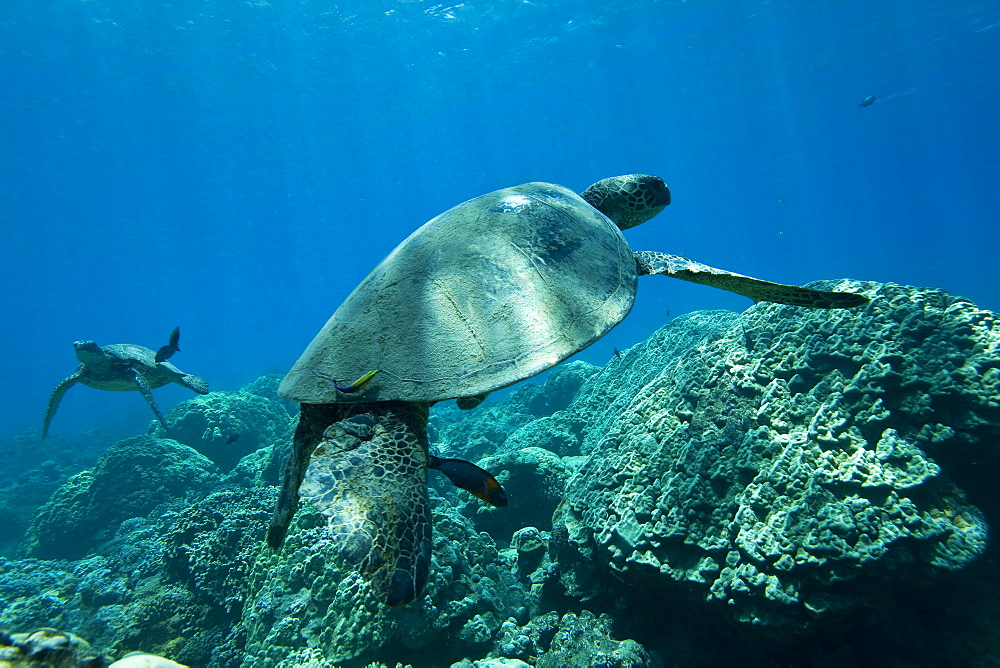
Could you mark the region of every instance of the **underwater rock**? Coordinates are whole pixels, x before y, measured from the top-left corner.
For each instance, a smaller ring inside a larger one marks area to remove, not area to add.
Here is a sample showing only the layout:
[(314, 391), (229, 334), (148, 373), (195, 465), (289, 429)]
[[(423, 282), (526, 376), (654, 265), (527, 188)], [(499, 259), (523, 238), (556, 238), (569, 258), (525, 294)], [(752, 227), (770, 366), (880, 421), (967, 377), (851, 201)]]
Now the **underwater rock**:
[[(613, 620), (607, 613), (596, 616), (588, 610), (583, 610), (579, 614), (550, 612), (535, 618), (523, 626), (519, 626), (511, 619), (503, 624), (490, 657), (504, 657), (499, 660), (514, 661), (522, 660), (528, 664), (541, 668), (590, 668), (596, 666), (612, 668), (640, 668), (650, 665), (650, 656), (643, 646), (634, 640), (617, 641), (613, 639), (611, 631)], [(478, 661), (469, 665), (488, 665)]]
[(192, 500), (204, 495), (219, 478), (218, 470), (214, 464), (191, 448), (170, 439), (136, 436), (115, 443), (99, 458), (94, 468), (75, 475), (53, 493), (50, 498), (35, 514), (19, 550), (19, 556), (43, 559), (79, 559), (97, 543), (109, 537), (121, 522), (129, 518), (144, 516), (157, 506), (171, 500)]
[(269, 386), (261, 380), (236, 392), (217, 391), (182, 402), (172, 409), (165, 418), (169, 431), (158, 423), (151, 423), (150, 434), (159, 437), (170, 437), (193, 448), (216, 463), (224, 473), (234, 468), (241, 458), (263, 448), (289, 443), (295, 424), (295, 418), (288, 410), (287, 401), (274, 397), (262, 396), (261, 392), (270, 392)]
[(0, 666), (35, 666), (39, 668), (188, 668), (183, 665), (162, 657), (142, 652), (131, 652), (114, 662), (102, 653), (95, 651), (87, 641), (75, 634), (51, 628), (43, 627), (30, 632), (20, 633), (0, 632)]
[(496, 471), (497, 479), (504, 488), (508, 498), (508, 508), (498, 510), (485, 506), (476, 499), (465, 496), (460, 504), (463, 513), (473, 519), (478, 530), (487, 531), (495, 539), (503, 543), (508, 543), (515, 531), (526, 526), (551, 527), (553, 512), (562, 500), (566, 484), (572, 471), (561, 458), (554, 453), (540, 447), (526, 447), (518, 450), (505, 449), (496, 455), (480, 460), (480, 465), (491, 471)]
[(534, 383), (522, 383), (506, 396), (495, 402), (489, 401), (472, 410), (461, 410), (452, 402), (440, 403), (433, 406), (429, 413), (428, 433), (432, 454), (442, 457), (460, 456), (468, 461), (476, 461), (486, 456), (495, 454), (500, 445), (519, 428), (539, 418), (538, 414), (533, 413), (531, 408), (535, 403), (545, 405), (545, 399), (537, 399), (542, 393), (542, 386)]
[[(983, 503), (989, 498), (989, 475), (971, 462), (997, 462), (996, 442), (1000, 441), (1000, 327), (996, 315), (938, 290), (846, 281), (815, 283), (813, 288), (862, 290), (874, 300), (862, 311), (816, 311), (762, 303), (742, 314), (698, 313), (677, 319), (591, 377), (564, 413), (587, 424), (579, 446), (590, 457), (568, 484), (552, 539), (569, 592), (588, 596), (615, 585), (611, 573), (649, 589), (682, 582), (744, 623), (801, 625), (832, 611), (853, 609), (865, 600), (849, 583), (862, 580), (870, 592), (879, 582), (929, 582), (969, 564), (985, 550), (987, 527), (982, 510), (967, 499), (967, 492)], [(580, 559), (567, 558), (566, 550), (578, 551)]]
[(88, 642), (72, 633), (49, 628), (40, 628), (30, 632), (14, 633), (0, 631), (0, 666), (38, 666), (42, 668), (48, 666), (64, 668), (104, 668), (112, 662), (100, 653), (93, 650)]
[(577, 360), (559, 365), (549, 371), (539, 397), (532, 404), (534, 414), (541, 416), (550, 415), (565, 408), (570, 404), (585, 381), (599, 371), (601, 367), (595, 366), (583, 361)]
[(165, 658), (158, 656), (141, 652), (132, 652), (111, 664), (108, 668), (187, 668), (186, 666)]

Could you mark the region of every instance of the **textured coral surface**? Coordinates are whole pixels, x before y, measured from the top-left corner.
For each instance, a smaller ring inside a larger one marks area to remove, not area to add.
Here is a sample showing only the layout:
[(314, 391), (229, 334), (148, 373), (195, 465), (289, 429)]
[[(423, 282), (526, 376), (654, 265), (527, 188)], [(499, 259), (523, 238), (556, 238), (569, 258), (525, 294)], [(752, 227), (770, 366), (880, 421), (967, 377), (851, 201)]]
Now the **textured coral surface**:
[(215, 393), (183, 403), (167, 416), (171, 432), (130, 438), (110, 446), (93, 466), (67, 478), (64, 461), (25, 463), (9, 493), (36, 480), (59, 486), (45, 502), (40, 493), (3, 501), (23, 515), (37, 505), (16, 560), (0, 560), (0, 629), (20, 630), (49, 626), (75, 632), (102, 651), (144, 650), (195, 666), (378, 666), (911, 665), (995, 665), (999, 660), (996, 550), (986, 539), (1000, 508), (994, 482), (1000, 462), (1000, 328), (995, 315), (941, 291), (845, 281), (816, 286), (866, 292), (874, 301), (859, 311), (817, 311), (760, 303), (744, 313), (700, 312), (678, 318), (601, 368), (580, 362), (563, 363), (541, 384), (526, 382), (498, 400), (466, 412), (445, 404), (432, 409), (429, 436), (435, 454), (473, 460), (495, 473), (511, 499), (507, 509), (489, 508), (431, 471), (434, 546), (430, 580), (423, 598), (398, 609), (379, 604), (370, 587), (334, 550), (322, 515), (301, 509), (281, 550), (269, 551), (262, 541), (295, 413), (274, 394), (277, 378), (268, 376), (236, 393)]
[[(722, 602), (743, 622), (800, 624), (825, 611), (859, 604), (844, 583), (858, 577), (919, 578), (965, 567), (985, 550), (987, 527), (983, 513), (969, 498), (940, 462), (975, 456), (992, 447), (999, 432), (1000, 331), (993, 315), (943, 293), (888, 286), (836, 285), (867, 289), (875, 299), (864, 312), (802, 310), (763, 304), (740, 316), (696, 314), (687, 325), (707, 335), (680, 355), (662, 354), (656, 335), (590, 380), (569, 409), (601, 426), (589, 430), (581, 445), (588, 459), (569, 483), (561, 518), (576, 544), (607, 568), (648, 580), (665, 578), (702, 585), (705, 598)], [(600, 410), (612, 400), (626, 405)]]

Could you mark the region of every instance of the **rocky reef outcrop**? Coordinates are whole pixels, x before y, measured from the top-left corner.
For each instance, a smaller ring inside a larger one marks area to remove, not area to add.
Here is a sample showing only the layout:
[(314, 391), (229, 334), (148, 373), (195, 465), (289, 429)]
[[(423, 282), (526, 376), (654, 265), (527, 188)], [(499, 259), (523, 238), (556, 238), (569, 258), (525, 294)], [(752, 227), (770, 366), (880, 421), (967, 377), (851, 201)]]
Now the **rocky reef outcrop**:
[[(686, 584), (739, 620), (756, 624), (800, 626), (824, 614), (863, 605), (850, 582), (927, 581), (968, 565), (986, 549), (987, 517), (968, 495), (986, 497), (963, 465), (948, 466), (971, 458), (990, 458), (1000, 429), (1000, 325), (994, 315), (940, 291), (844, 282), (827, 287), (863, 290), (874, 299), (864, 311), (810, 311), (772, 304), (759, 305), (743, 314), (693, 314), (630, 350), (591, 379), (565, 411), (590, 426), (579, 442), (586, 460), (569, 480), (557, 523), (564, 528), (568, 545), (583, 555), (588, 567), (649, 584), (668, 581)], [(591, 594), (586, 578), (569, 576), (570, 589)]]
[(112, 652), (140, 649), (198, 666), (450, 665), (460, 666), (847, 665), (878, 663), (993, 665), (1000, 657), (993, 627), (1000, 616), (988, 529), (1000, 514), (1000, 497), (992, 491), (1000, 458), (1000, 324), (995, 314), (938, 290), (841, 280), (816, 286), (863, 291), (873, 303), (855, 311), (818, 311), (761, 303), (743, 313), (699, 312), (676, 319), (602, 368), (579, 362), (562, 364), (543, 383), (523, 383), (503, 398), (466, 412), (447, 405), (433, 407), (429, 432), (435, 454), (474, 460), (495, 473), (510, 497), (507, 509), (489, 508), (431, 472), (434, 542), (430, 582), (422, 599), (396, 610), (379, 604), (353, 569), (343, 568), (320, 514), (306, 507), (298, 513), (281, 550), (269, 551), (262, 541), (295, 409), (274, 397), (275, 376), (237, 392), (194, 398), (169, 413), (170, 433), (125, 439), (108, 449), (93, 467), (67, 480), (34, 515), (18, 560), (0, 560), (0, 628), (54, 627), (71, 630)]

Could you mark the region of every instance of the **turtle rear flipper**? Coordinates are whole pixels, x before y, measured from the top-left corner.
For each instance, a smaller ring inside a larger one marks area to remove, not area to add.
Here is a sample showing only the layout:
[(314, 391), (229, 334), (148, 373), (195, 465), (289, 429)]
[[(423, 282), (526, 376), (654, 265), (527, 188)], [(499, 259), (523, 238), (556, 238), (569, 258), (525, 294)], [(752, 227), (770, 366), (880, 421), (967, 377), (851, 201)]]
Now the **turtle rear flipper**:
[(861, 294), (844, 292), (824, 291), (766, 281), (710, 267), (685, 257), (653, 251), (635, 251), (638, 275), (662, 274), (692, 282), (711, 286), (748, 297), (756, 302), (765, 301), (804, 307), (825, 309), (858, 307), (868, 303), (870, 299)]
[(209, 393), (209, 387), (207, 381), (200, 377), (192, 374), (186, 374), (178, 377), (174, 382), (199, 394), (204, 395)]
[(41, 438), (45, 439), (48, 429), (62, 399), (68, 389), (78, 382), (81, 374), (78, 372), (73, 375), (66, 378), (59, 383), (53, 391), (50, 397), (43, 423)]
[(343, 558), (369, 580), (376, 595), (391, 607), (406, 604), (421, 595), (429, 575), (431, 544), (431, 519), (427, 488), (426, 408), (397, 402), (368, 405), (370, 410), (330, 425), (324, 433), (323, 439), (311, 455), (299, 492), (301, 498), (315, 507), (326, 517), (332, 537)]

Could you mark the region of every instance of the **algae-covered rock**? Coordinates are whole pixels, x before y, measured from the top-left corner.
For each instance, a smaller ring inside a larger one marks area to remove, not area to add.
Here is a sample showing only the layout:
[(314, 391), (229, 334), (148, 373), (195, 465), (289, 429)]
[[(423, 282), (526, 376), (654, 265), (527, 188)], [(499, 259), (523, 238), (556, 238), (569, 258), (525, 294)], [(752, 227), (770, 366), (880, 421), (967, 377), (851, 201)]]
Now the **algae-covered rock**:
[(161, 522), (166, 525), (162, 540), (164, 572), (170, 580), (182, 584), (201, 600), (209, 602), (218, 609), (218, 616), (231, 616), (231, 623), (239, 620), (248, 592), (248, 578), (253, 561), (259, 552), (275, 498), (274, 489), (222, 489), (182, 509), (165, 514)]
[(170, 500), (193, 500), (207, 493), (211, 485), (218, 481), (218, 470), (214, 464), (191, 448), (170, 439), (137, 436), (117, 442), (100, 457), (94, 467), (72, 477), (56, 491), (34, 516), (20, 549), (20, 556), (44, 559), (76, 559), (85, 555), (92, 546), (110, 536), (121, 522), (129, 518), (144, 516), (157, 506)]
[(515, 531), (525, 526), (535, 526), (547, 529), (551, 527), (553, 513), (563, 497), (566, 484), (571, 474), (571, 468), (556, 454), (540, 447), (528, 447), (521, 449), (506, 449), (495, 455), (482, 460), (478, 463), (488, 470), (496, 472), (497, 479), (505, 489), (508, 499), (508, 507), (500, 510), (486, 506), (474, 498), (463, 497), (462, 511), (473, 518), (478, 528), (491, 534), (495, 539), (504, 543), (508, 542)]
[(99, 652), (95, 651), (87, 641), (72, 633), (50, 628), (41, 628), (28, 632), (8, 632), (0, 629), (0, 666), (28, 666), (70, 668), (101, 668), (110, 664), (110, 660)]
[(581, 560), (568, 559), (564, 574), (572, 590), (601, 587), (578, 569), (595, 567), (647, 585), (682, 581), (711, 601), (718, 601), (740, 621), (768, 624), (801, 623), (829, 611), (852, 608), (862, 602), (849, 581), (884, 582), (907, 578), (916, 584), (967, 565), (985, 550), (987, 528), (982, 511), (968, 500), (966, 491), (986, 499), (984, 484), (961, 463), (968, 458), (995, 458), (1000, 426), (1000, 326), (995, 315), (940, 291), (870, 283), (822, 283), (821, 288), (862, 290), (874, 300), (864, 311), (816, 311), (763, 303), (740, 315), (703, 313), (676, 320), (590, 378), (564, 413), (591, 426), (582, 431), (581, 448), (590, 457), (568, 483), (554, 542), (581, 553)]
[[(503, 624), (490, 657), (500, 657), (504, 660), (523, 661), (531, 665), (543, 668), (591, 668), (595, 666), (605, 666), (609, 668), (640, 668), (650, 665), (650, 656), (643, 646), (633, 640), (617, 641), (612, 636), (612, 618), (607, 614), (596, 615), (586, 609), (579, 614), (550, 612), (535, 618), (523, 626), (518, 626), (512, 619)], [(475, 666), (486, 665), (475, 661)]]
[(295, 422), (294, 416), (288, 410), (287, 401), (274, 396), (266, 396), (272, 389), (265, 381), (270, 377), (264, 378), (236, 392), (217, 391), (182, 402), (172, 409), (166, 416), (168, 430), (158, 423), (151, 424), (150, 434), (161, 437), (170, 437), (193, 448), (213, 461), (225, 472), (231, 470), (243, 457), (263, 448), (271, 448), (289, 442)]
[[(289, 657), (313, 647), (321, 651), (322, 659), (335, 664), (363, 658), (367, 660), (397, 654), (427, 653), (440, 657), (444, 641), (457, 650), (486, 646), (506, 618), (527, 619), (532, 615), (534, 599), (522, 586), (489, 537), (474, 530), (468, 521), (432, 492), (434, 531), (432, 574), (424, 596), (401, 608), (390, 608), (380, 603), (354, 568), (341, 568), (341, 559), (329, 536), (324, 517), (307, 508), (299, 512), (280, 552), (271, 552), (262, 547), (249, 578), (250, 597), (243, 612), (243, 625), (247, 631), (245, 666), (278, 666)], [(314, 651), (310, 660), (319, 660)]]

